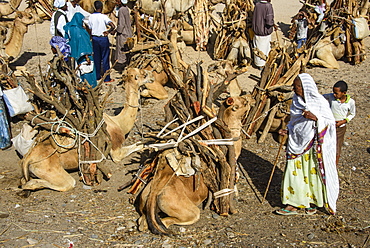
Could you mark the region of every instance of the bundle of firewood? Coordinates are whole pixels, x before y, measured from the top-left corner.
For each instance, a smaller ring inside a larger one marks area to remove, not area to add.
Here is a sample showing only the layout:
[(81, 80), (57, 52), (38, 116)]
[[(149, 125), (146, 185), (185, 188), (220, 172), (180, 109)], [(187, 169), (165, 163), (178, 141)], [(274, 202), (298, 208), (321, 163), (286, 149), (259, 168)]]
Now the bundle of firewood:
[(289, 119), (290, 99), (292, 98), (293, 94), (291, 85), (298, 74), (304, 71), (310, 54), (301, 54), (297, 60), (295, 52), (287, 52), (288, 46), (281, 47), (279, 46), (274, 46), (270, 52), (264, 68), (260, 76), (262, 77), (255, 79), (259, 81), (253, 90), (252, 95), (256, 102), (254, 107), (250, 111), (245, 114), (244, 123), (247, 138), (251, 138), (251, 135), (261, 129), (261, 135), (258, 140), (259, 144), (263, 142), (269, 132), (274, 132), (281, 128), (285, 127)]
[[(177, 74), (170, 68), (170, 76), (179, 90), (169, 101), (165, 107), (165, 121), (156, 123), (162, 126), (162, 130), (144, 134), (146, 146), (150, 148), (149, 157), (131, 182), (121, 187), (122, 189), (132, 185), (128, 193), (137, 194), (140, 190), (143, 183), (147, 184), (155, 173), (160, 154), (166, 150), (166, 157), (171, 165), (169, 156), (176, 158), (179, 164), (185, 163), (197, 175), (202, 175), (205, 183), (213, 196), (213, 209), (222, 216), (237, 212), (233, 202), (237, 157), (234, 144), (239, 138), (239, 133), (241, 126), (241, 118), (238, 127), (226, 122), (225, 116), (227, 111), (245, 111), (249, 106), (250, 102), (244, 101), (244, 106), (236, 106), (234, 97), (222, 102), (217, 112), (214, 104), (219, 94), (225, 91), (225, 86), (235, 75), (230, 76), (215, 86), (208, 80), (207, 73), (201, 66), (202, 62), (196, 64), (196, 74), (189, 67), (184, 75)], [(235, 134), (235, 128), (239, 130)], [(176, 175), (177, 171), (173, 168)]]
[(214, 59), (226, 59), (238, 64), (242, 63), (246, 65), (249, 64), (248, 58), (251, 58), (249, 41), (250, 42), (252, 35), (249, 31), (251, 28), (250, 24), (253, 13), (254, 5), (253, 1), (244, 1), (234, 0), (227, 4), (226, 4), (219, 22), (217, 16), (211, 15), (217, 27), (216, 29), (217, 37), (214, 46)]
[[(109, 94), (109, 92), (100, 97), (103, 80), (93, 89), (86, 81), (82, 82), (77, 77), (76, 72), (69, 67), (59, 51), (59, 55), (54, 57), (49, 63), (49, 68), (46, 75), (42, 76), (42, 81), (37, 81), (34, 76), (28, 73), (23, 74), (30, 86), (29, 92), (33, 94), (32, 104), (36, 110), (25, 115), (25, 118), (30, 121), (31, 125), (40, 127), (40, 129), (48, 131), (50, 135), (55, 135), (54, 139), (57, 145), (71, 149), (78, 148), (80, 167), (79, 165), (85, 184), (92, 185), (98, 182), (95, 174), (90, 171), (103, 166), (104, 161), (110, 150), (109, 136), (107, 133), (103, 119), (103, 110)], [(65, 136), (69, 138), (68, 140), (76, 140), (73, 144), (58, 144), (59, 136)]]
[[(344, 44), (344, 57), (345, 61), (356, 64), (360, 63), (366, 59), (365, 45), (362, 39), (369, 35), (368, 18), (369, 1), (365, 0), (347, 0), (333, 1), (330, 6), (326, 5), (325, 8), (324, 17), (322, 21), (318, 20), (317, 6), (314, 5), (316, 1), (310, 0), (302, 1), (303, 5), (299, 12), (304, 13), (307, 17), (310, 29), (306, 45), (306, 49), (313, 49), (319, 42), (327, 37), (337, 48), (341, 43)], [(294, 39), (297, 30), (294, 21), (298, 18), (298, 14), (292, 18), (292, 25), (289, 34), (289, 39)], [(336, 58), (340, 56), (334, 51), (333, 53)], [(361, 34), (365, 32), (365, 36)]]

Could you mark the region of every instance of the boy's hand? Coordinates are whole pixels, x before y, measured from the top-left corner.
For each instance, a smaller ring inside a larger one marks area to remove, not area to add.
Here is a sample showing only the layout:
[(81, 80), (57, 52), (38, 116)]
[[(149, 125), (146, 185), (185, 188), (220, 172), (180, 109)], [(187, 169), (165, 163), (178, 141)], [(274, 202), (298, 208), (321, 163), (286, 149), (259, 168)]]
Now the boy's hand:
[(345, 120), (336, 121), (336, 127), (339, 127), (344, 124), (348, 122), (344, 119)]

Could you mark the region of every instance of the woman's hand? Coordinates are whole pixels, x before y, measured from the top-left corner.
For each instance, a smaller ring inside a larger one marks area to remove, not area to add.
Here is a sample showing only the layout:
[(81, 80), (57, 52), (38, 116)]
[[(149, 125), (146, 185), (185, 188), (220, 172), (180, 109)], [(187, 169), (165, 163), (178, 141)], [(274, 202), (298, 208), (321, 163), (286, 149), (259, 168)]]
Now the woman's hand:
[(312, 120), (317, 121), (317, 117), (312, 113), (309, 111), (303, 111), (302, 115), (306, 118)]
[(283, 136), (288, 134), (288, 130), (286, 129), (281, 129), (278, 131), (279, 135), (282, 135)]

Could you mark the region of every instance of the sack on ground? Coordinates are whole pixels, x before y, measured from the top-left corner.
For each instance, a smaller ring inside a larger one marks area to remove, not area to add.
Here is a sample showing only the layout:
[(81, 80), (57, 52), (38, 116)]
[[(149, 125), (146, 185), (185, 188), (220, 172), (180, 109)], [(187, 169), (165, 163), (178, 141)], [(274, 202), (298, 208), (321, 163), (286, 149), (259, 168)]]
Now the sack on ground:
[(34, 109), (30, 102), (28, 97), (21, 86), (12, 89), (6, 90), (3, 91), (3, 97), (8, 109), (10, 117), (11, 116), (12, 117), (20, 114), (24, 114), (34, 110)]
[(354, 25), (354, 34), (356, 39), (360, 39), (360, 40), (365, 38), (369, 36), (370, 34), (369, 25), (368, 27), (368, 22), (365, 18), (361, 17), (357, 18), (354, 18), (352, 21)]
[(14, 146), (17, 151), (23, 156), (27, 153), (32, 146), (34, 142), (34, 138), (37, 133), (37, 130), (34, 130), (31, 126), (26, 123), (25, 123), (22, 128), (20, 133), (15, 137), (12, 140)]

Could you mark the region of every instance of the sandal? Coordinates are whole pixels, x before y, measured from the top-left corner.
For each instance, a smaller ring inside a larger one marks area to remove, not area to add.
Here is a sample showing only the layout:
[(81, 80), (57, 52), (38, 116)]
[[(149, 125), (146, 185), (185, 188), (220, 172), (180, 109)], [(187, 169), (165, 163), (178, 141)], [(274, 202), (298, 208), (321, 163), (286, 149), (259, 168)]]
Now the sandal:
[(315, 207), (309, 207), (311, 208), (306, 208), (305, 211), (306, 215), (312, 215), (316, 214), (317, 210), (317, 208)]
[(286, 208), (281, 208), (283, 209), (277, 210), (275, 212), (276, 214), (283, 215), (296, 215), (298, 214), (297, 210), (293, 210), (293, 211), (285, 209)]

